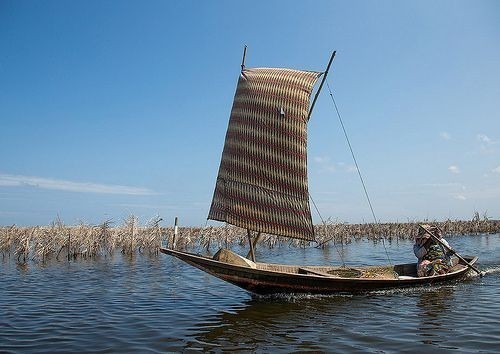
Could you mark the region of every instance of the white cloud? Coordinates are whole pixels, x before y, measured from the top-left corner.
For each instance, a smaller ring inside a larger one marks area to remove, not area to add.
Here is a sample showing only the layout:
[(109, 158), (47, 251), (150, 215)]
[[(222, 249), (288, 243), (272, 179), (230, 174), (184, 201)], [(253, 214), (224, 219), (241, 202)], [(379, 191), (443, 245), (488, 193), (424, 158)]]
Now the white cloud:
[(330, 162), (330, 158), (327, 156), (317, 156), (312, 159), (321, 167), (321, 171), (334, 172), (336, 171), (336, 167), (334, 163)]
[(497, 173), (500, 174), (500, 166), (497, 167), (492, 170), (493, 173)]
[(312, 159), (317, 163), (321, 164), (322, 163), (328, 162), (329, 160), (329, 158), (325, 156), (317, 156)]
[(456, 187), (463, 189), (464, 191), (466, 187), (460, 183), (453, 182), (451, 183), (433, 183), (423, 184), (422, 186), (426, 187), (441, 188), (458, 188)]
[(146, 188), (117, 185), (110, 185), (87, 182), (78, 182), (63, 180), (40, 177), (0, 174), (0, 187), (21, 187), (26, 186), (44, 189), (58, 190), (74, 192), (87, 193), (114, 194), (137, 195), (151, 195), (156, 193)]
[(454, 199), (463, 200), (467, 200), (464, 193), (470, 194), (466, 186), (460, 183), (450, 182), (452, 183), (441, 183), (423, 184), (422, 187), (432, 188), (432, 194), (437, 196), (438, 194), (444, 196), (444, 195), (453, 197)]
[(498, 142), (491, 139), (491, 138), (484, 134), (477, 134), (476, 137), (477, 139), (480, 143), (480, 153), (484, 155), (488, 155), (495, 154), (496, 150), (495, 146), (499, 143)]
[(330, 157), (326, 156), (317, 156), (312, 159), (316, 163), (320, 166), (320, 171), (325, 172), (333, 172), (340, 171), (350, 173), (357, 172), (357, 167), (353, 164), (347, 164), (344, 162), (338, 162), (336, 163), (331, 161)]
[(356, 172), (358, 171), (355, 165), (348, 165), (346, 168), (346, 172), (347, 172), (351, 173)]
[(441, 138), (445, 140), (451, 140), (451, 135), (447, 132), (441, 132), (440, 135)]
[(458, 174), (460, 173), (460, 171), (459, 167), (455, 165), (452, 165), (448, 167), (448, 169), (451, 173)]
[(489, 137), (484, 134), (477, 134), (477, 139), (481, 142), (486, 144), (489, 145), (494, 143)]

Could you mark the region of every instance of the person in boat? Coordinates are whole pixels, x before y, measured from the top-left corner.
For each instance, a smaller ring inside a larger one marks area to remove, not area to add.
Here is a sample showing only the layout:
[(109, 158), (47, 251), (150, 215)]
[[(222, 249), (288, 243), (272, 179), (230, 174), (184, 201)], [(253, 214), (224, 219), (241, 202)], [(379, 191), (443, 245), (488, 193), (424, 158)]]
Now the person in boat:
[(442, 245), (429, 235), (426, 229), (432, 233), (440, 239), (442, 243), (449, 247), (448, 243), (442, 236), (442, 231), (439, 227), (427, 225), (421, 225), (415, 238), (415, 243), (413, 247), (414, 253), (418, 259), (417, 268), (417, 274), (419, 277), (430, 276), (447, 273), (451, 267), (452, 263), (450, 250)]

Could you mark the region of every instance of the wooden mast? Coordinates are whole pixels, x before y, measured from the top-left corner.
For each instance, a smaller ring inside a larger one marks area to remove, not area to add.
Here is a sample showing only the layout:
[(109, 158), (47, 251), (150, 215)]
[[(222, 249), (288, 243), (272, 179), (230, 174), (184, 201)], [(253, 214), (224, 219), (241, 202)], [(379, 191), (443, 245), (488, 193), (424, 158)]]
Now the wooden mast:
[[(252, 240), (251, 233), (250, 229), (247, 229), (247, 235), (250, 248), (250, 253), (251, 259), (254, 263), (256, 261), (255, 256), (254, 250), (254, 246)], [(247, 257), (248, 259), (248, 256)]]
[[(255, 251), (257, 243), (261, 236), (261, 232), (258, 232), (254, 239), (253, 240), (252, 242), (254, 254), (255, 257)], [(252, 256), (251, 250), (247, 253), (246, 258), (250, 259)], [(253, 258), (252, 260), (254, 261)]]
[[(247, 229), (247, 236), (249, 244), (250, 249), (248, 254), (247, 255), (247, 259), (250, 255), (252, 261), (254, 262), (256, 261), (255, 257), (254, 246), (254, 242), (252, 241), (251, 230), (249, 229)], [(247, 49), (247, 45), (245, 45), (244, 48), (243, 56), (241, 66), (241, 70), (242, 72), (245, 68), (245, 64)]]
[(241, 69), (243, 71), (245, 67), (246, 54), (247, 50), (247, 45), (244, 46), (244, 51), (242, 60)]
[(336, 51), (333, 51), (333, 52), (328, 63), (327, 67), (325, 71), (321, 82), (317, 92), (316, 93), (313, 101), (311, 105), (307, 119), (309, 120), (315, 105), (318, 97), (326, 80), (330, 67), (335, 57), (336, 53)]

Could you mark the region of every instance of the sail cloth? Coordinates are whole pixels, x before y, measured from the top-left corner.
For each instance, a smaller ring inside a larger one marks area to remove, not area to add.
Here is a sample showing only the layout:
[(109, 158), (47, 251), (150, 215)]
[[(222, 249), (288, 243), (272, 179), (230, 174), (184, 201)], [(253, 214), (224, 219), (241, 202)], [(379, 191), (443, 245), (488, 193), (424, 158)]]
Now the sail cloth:
[(212, 203), (208, 218), (229, 223), (244, 228), (265, 233), (314, 241), (314, 230), (311, 217), (307, 178), (307, 122), (311, 93), (314, 85), (321, 73), (277, 68), (255, 68), (242, 70), (238, 83), (230, 118)]

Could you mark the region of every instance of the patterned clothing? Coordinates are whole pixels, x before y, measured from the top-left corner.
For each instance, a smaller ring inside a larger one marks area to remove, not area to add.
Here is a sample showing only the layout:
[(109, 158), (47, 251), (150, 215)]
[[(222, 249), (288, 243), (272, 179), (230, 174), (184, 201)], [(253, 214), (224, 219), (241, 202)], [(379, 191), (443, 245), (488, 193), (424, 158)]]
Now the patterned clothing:
[[(429, 245), (428, 244), (420, 245), (414, 244), (414, 252), (419, 260), (417, 267), (417, 274), (419, 277), (430, 276), (447, 273), (451, 267), (451, 260), (445, 247), (434, 242)], [(448, 247), (448, 242), (443, 239), (440, 240)]]
[(433, 261), (424, 260), (418, 264), (417, 269), (417, 275), (420, 277), (431, 276), (441, 274), (445, 274), (449, 272), (450, 265), (447, 260), (441, 259), (437, 259)]

